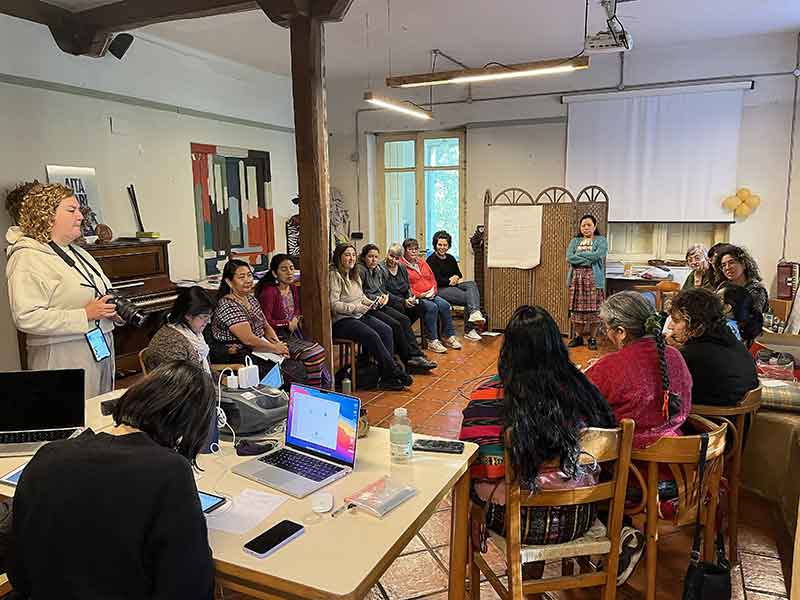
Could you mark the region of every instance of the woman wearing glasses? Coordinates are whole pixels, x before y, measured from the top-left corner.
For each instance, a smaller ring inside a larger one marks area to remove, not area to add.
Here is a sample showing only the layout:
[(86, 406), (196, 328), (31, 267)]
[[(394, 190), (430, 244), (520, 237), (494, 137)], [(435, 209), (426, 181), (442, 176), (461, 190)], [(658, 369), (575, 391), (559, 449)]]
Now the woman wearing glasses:
[(754, 308), (763, 314), (768, 308), (768, 293), (762, 282), (762, 278), (755, 260), (744, 248), (732, 245), (727, 245), (720, 248), (715, 255), (715, 265), (716, 285), (718, 289), (725, 283), (730, 282), (744, 287), (753, 299)]

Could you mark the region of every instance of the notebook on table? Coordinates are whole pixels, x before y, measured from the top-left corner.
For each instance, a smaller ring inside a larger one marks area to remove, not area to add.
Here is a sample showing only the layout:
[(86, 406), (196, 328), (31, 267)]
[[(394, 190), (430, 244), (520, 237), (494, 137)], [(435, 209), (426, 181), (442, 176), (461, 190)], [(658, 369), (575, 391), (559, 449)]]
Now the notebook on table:
[(284, 435), (284, 446), (259, 457), (241, 463), (232, 469), (235, 473), (298, 498), (301, 498), (351, 473), (356, 461), (357, 425), (360, 412), (360, 400), (356, 397), (301, 385), (293, 384), (290, 389), (287, 422)]
[(0, 414), (0, 457), (33, 455), (44, 443), (69, 438), (85, 428), (84, 370), (80, 369), (56, 370), (0, 372), (0, 387), (4, 397)]

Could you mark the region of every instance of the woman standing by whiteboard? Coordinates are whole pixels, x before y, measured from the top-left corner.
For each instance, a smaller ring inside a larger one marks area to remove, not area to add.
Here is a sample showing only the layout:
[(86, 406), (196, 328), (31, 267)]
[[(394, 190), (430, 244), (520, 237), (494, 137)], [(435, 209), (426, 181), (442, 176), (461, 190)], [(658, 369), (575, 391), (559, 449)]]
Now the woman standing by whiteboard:
[(569, 264), (568, 277), (570, 318), (575, 330), (575, 336), (568, 345), (570, 348), (584, 345), (584, 337), (588, 336), (588, 346), (590, 350), (597, 350), (596, 334), (600, 323), (599, 308), (605, 298), (605, 261), (607, 253), (607, 242), (598, 229), (596, 219), (591, 215), (584, 215), (579, 221), (579, 232), (571, 241), (567, 250), (566, 257)]

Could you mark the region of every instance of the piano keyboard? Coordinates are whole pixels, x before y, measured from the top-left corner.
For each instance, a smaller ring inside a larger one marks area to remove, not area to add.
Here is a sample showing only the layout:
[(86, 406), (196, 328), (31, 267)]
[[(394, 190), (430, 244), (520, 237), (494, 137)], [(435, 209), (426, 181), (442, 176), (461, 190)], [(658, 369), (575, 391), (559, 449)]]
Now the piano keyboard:
[(177, 298), (179, 294), (175, 293), (176, 294), (156, 294), (148, 296), (144, 296), (131, 298), (132, 302), (138, 307), (143, 310), (155, 309), (156, 308), (161, 308), (165, 306), (171, 306)]

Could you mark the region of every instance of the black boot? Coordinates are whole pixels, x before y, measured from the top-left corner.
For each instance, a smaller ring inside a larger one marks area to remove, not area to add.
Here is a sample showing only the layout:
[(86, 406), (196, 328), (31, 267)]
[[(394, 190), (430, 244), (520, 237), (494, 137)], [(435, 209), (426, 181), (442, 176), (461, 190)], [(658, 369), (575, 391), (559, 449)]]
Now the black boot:
[(584, 342), (582, 336), (578, 336), (576, 335), (568, 344), (568, 348), (573, 348), (583, 346)]
[(409, 372), (418, 373), (425, 373), (437, 367), (437, 363), (429, 360), (424, 356), (415, 356), (410, 358), (407, 363), (407, 368)]

